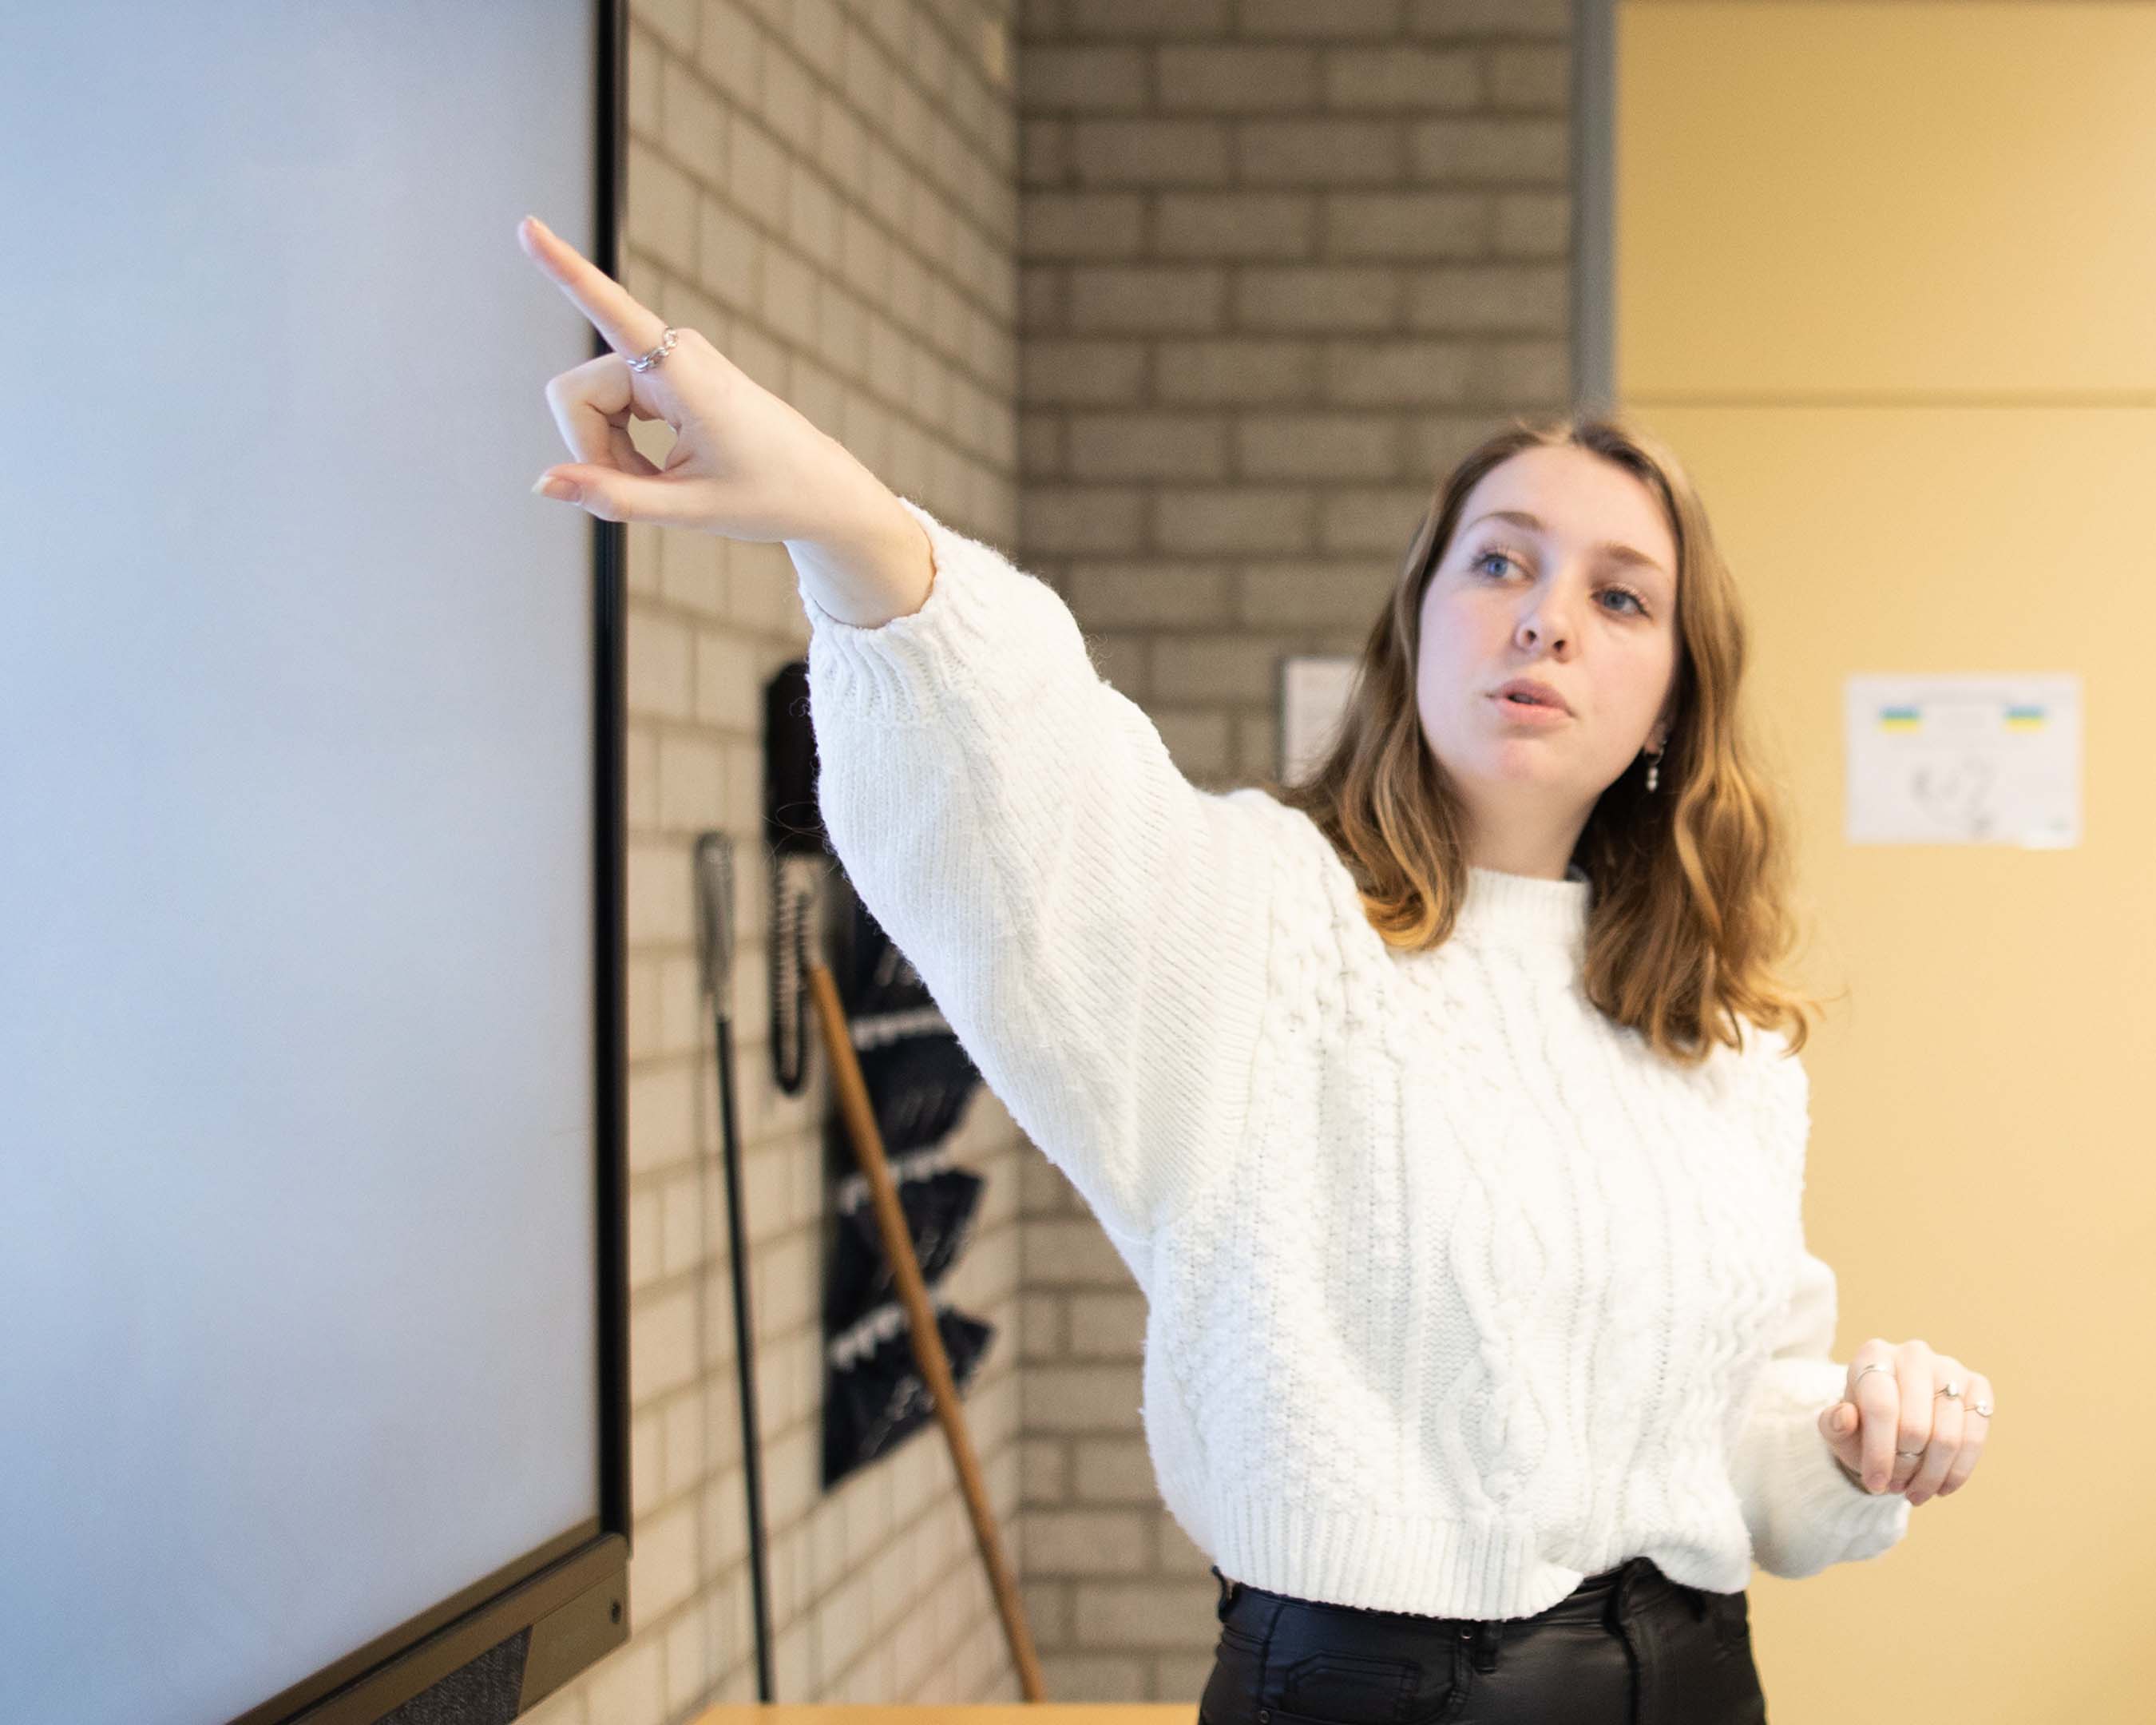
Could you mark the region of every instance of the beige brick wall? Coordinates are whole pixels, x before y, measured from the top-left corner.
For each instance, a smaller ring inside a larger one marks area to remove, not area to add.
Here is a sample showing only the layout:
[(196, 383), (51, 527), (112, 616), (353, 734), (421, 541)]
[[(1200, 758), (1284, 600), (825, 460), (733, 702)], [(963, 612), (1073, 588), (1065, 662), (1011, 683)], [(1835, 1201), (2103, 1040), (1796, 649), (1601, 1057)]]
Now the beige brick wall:
[[(1017, 58), (1021, 131), (1020, 354), (1021, 561), (1065, 592), (1108, 680), (1149, 711), (1188, 776), (1216, 788), (1276, 770), (1276, 664), (1287, 651), (1358, 649), (1443, 466), (1511, 413), (1562, 410), (1571, 397), (1570, 0), (1026, 0)], [(1065, 1180), (1032, 1155), (1024, 1166), (1025, 1595), (1055, 1699), (1196, 1702), (1218, 1631), (1209, 1563), (1161, 1507), (1139, 1425), (1143, 1301)]]
[[(827, 1497), (820, 1492), (824, 1057), (805, 1095), (787, 1099), (772, 1081), (768, 1037), (768, 908), (761, 867), (762, 688), (777, 668), (806, 652), (808, 633), (784, 548), (637, 527), (629, 532), (629, 1077), (634, 1517), (630, 1641), (534, 1712), (544, 1725), (658, 1725), (757, 1693), (726, 1212), (712, 1030), (698, 995), (690, 851), (697, 833), (716, 826), (736, 839), (738, 883), (733, 1027), (755, 1325), (776, 1691), (780, 1701), (960, 1702), (1020, 1697), (943, 1437), (934, 1425)], [(972, 533), (1014, 537), (1017, 150), (1009, 0), (636, 0), (630, 11), (625, 282), (670, 321), (694, 326), (906, 493)], [(1019, 1133), (985, 1091), (963, 1122), (955, 1149), (989, 1178), (976, 1238), (944, 1286), (1000, 1332), (966, 1407), (1011, 1559), (1019, 1559)], [(658, 458), (672, 434), (639, 425), (638, 445)]]
[[(1569, 0), (635, 0), (631, 15), (627, 284), (647, 305), (698, 329), (902, 492), (1055, 583), (1070, 598), (1106, 676), (1149, 710), (1193, 778), (1220, 787), (1274, 768), (1273, 685), (1281, 653), (1358, 645), (1440, 466), (1507, 413), (1561, 408), (1568, 395)], [(719, 1117), (709, 1025), (697, 998), (690, 847), (711, 825), (759, 856), (761, 687), (808, 639), (783, 549), (639, 528), (629, 532), (629, 1000), (633, 1428), (636, 1531), (631, 1642), (537, 1711), (543, 1725), (659, 1725), (755, 1692)], [(1138, 1419), (1143, 1301), (1075, 1194), (983, 1091), (956, 1145), (988, 1178), (980, 1230), (948, 1286), (1000, 1332), (966, 1409), (1055, 1700), (1195, 1700), (1212, 1660), (1214, 1581), (1159, 1502)], [(820, 1086), (788, 1100), (769, 1081), (764, 895), (744, 870), (734, 1004), (779, 1700), (940, 1703), (1021, 1698), (940, 1430), (820, 1496)]]

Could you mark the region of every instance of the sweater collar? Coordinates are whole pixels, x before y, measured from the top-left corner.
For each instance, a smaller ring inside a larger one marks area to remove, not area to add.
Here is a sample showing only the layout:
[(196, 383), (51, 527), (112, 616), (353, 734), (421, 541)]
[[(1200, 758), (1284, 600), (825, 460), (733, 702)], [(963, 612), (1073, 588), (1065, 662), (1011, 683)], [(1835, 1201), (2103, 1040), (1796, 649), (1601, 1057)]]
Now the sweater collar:
[(1456, 932), (1486, 944), (1576, 951), (1584, 943), (1590, 888), (1588, 876), (1575, 862), (1562, 881), (1513, 874), (1469, 865), (1467, 892), (1455, 924)]

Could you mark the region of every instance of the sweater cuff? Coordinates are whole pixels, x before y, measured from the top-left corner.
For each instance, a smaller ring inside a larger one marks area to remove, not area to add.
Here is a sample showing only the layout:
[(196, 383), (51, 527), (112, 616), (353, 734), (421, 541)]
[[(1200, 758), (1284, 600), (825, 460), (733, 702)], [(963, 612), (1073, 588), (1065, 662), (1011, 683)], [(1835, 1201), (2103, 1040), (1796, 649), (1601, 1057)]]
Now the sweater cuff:
[[(1075, 627), (1051, 588), (977, 542), (947, 527), (921, 506), (902, 496), (897, 501), (925, 529), (932, 553), (932, 585), (919, 609), (868, 627), (836, 619), (817, 603), (797, 567), (797, 588), (810, 625), (814, 681), (856, 716), (885, 723), (916, 723), (929, 718), (955, 686), (990, 685), (1018, 670), (993, 649), (999, 612), (1037, 610), (1038, 615), (1004, 622), (1001, 638), (1009, 644), (1034, 629)], [(1054, 655), (1023, 654), (1035, 677)]]
[(1773, 1421), (1776, 1466), (1770, 1465), (1769, 1476), (1780, 1501), (1779, 1519), (1808, 1550), (1797, 1560), (1804, 1574), (1837, 1563), (1870, 1558), (1890, 1548), (1905, 1536), (1912, 1506), (1904, 1493), (1892, 1491), (1872, 1493), (1845, 1477), (1818, 1424), (1820, 1410), (1840, 1399), (1846, 1379), (1845, 1367), (1831, 1361), (1781, 1361), (1777, 1406), (1759, 1410), (1758, 1418)]

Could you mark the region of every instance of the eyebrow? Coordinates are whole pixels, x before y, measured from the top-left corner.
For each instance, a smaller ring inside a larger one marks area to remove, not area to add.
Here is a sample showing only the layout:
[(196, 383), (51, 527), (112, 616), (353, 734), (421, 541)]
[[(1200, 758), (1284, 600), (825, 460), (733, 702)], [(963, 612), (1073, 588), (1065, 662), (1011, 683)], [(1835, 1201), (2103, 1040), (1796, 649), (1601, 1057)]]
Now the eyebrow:
[[(1651, 569), (1666, 576), (1669, 572), (1653, 559), (1635, 549), (1619, 542), (1605, 542), (1594, 547), (1596, 552), (1621, 563)], [(1484, 521), (1496, 520), (1509, 522), (1537, 533), (1545, 531), (1544, 523), (1531, 512), (1514, 510), (1501, 510), (1488, 512), (1462, 531), (1463, 534)]]

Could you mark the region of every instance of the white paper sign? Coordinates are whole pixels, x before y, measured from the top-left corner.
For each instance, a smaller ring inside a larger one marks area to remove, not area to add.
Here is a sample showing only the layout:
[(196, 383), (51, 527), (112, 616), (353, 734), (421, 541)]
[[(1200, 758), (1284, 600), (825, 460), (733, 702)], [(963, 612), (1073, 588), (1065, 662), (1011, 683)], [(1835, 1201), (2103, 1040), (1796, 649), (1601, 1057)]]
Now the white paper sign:
[(1293, 655), (1281, 660), (1280, 737), (1282, 783), (1293, 783), (1314, 771), (1337, 737), (1357, 660), (1353, 655)]
[(2081, 829), (2082, 700), (2079, 675), (1851, 675), (1845, 681), (1847, 839), (1858, 844), (1984, 844), (2046, 849), (2076, 846)]

